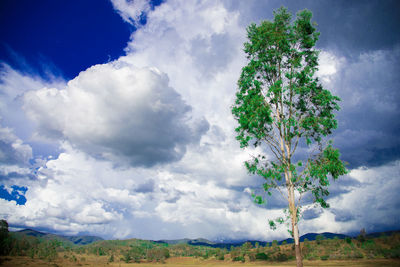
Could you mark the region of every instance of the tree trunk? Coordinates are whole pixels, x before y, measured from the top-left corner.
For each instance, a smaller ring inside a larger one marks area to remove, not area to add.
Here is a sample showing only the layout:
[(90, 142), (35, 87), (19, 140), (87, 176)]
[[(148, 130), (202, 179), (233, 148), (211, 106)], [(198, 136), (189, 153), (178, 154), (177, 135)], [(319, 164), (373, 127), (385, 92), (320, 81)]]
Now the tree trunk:
[(288, 187), (289, 202), (289, 206), (291, 218), (292, 226), (292, 232), (294, 240), (295, 246), (296, 261), (297, 267), (303, 267), (302, 259), (301, 250), (299, 239), (299, 234), (297, 220), (297, 212), (295, 204), (295, 200), (294, 189), (292, 185)]
[(297, 224), (293, 227), (293, 233), (298, 233), (293, 235), (298, 237), (293, 239), (295, 239), (295, 245), (296, 263), (297, 267), (303, 267), (302, 259), (301, 250), (299, 239), (298, 229)]

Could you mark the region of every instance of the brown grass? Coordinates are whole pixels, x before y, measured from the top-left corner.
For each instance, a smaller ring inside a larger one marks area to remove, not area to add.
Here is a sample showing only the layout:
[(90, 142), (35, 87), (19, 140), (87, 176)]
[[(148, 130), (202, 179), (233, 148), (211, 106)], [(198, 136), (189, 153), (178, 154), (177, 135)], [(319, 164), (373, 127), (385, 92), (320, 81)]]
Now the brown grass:
[[(55, 261), (51, 262), (39, 259), (32, 259), (28, 257), (15, 256), (0, 257), (0, 266), (9, 267), (16, 267), (20, 266), (37, 267), (47, 266), (56, 267), (74, 267), (79, 266), (102, 267), (125, 267), (129, 266), (142, 267), (160, 267), (164, 266), (169, 267), (181, 267), (185, 266), (190, 267), (194, 266), (221, 267), (244, 267), (248, 266), (253, 267), (261, 267), (272, 266), (276, 267), (295, 266), (295, 261), (290, 261), (282, 263), (260, 262), (245, 262), (247, 263), (225, 261), (209, 260), (205, 260), (189, 257), (174, 257), (167, 260), (165, 264), (161, 263), (152, 263), (144, 262), (139, 264), (137, 263), (128, 263), (122, 262), (116, 259), (116, 262), (108, 263), (107, 261), (108, 257), (104, 256), (76, 255), (77, 260), (76, 262), (69, 258), (65, 258), (60, 255)], [(364, 259), (358, 260), (335, 260), (319, 261), (321, 260), (310, 261), (304, 260), (304, 266), (365, 266), (370, 267), (374, 266), (391, 267), (400, 266), (400, 260), (388, 259), (374, 259), (372, 260)]]

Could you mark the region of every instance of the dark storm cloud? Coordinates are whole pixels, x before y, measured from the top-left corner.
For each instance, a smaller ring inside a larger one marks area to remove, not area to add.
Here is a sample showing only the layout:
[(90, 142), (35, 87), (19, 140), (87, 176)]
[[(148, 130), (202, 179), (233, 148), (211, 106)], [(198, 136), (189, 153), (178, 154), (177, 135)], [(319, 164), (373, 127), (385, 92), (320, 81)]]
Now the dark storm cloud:
[(335, 221), (340, 222), (346, 222), (354, 220), (356, 218), (354, 214), (350, 211), (349, 210), (335, 209), (331, 209), (331, 211), (335, 216)]
[(316, 47), (335, 55), (341, 62), (338, 72), (331, 78), (332, 83), (325, 86), (341, 97), (340, 105), (342, 109), (338, 114), (339, 127), (332, 136), (335, 141), (335, 146), (340, 148), (343, 159), (349, 163), (348, 167), (352, 169), (360, 166), (379, 166), (400, 158), (400, 110), (399, 106), (400, 98), (400, 40), (399, 30), (400, 26), (400, 1), (347, 1), (253, 1), (226, 3), (231, 9), (240, 11), (243, 28), (253, 22), (257, 23), (266, 19), (270, 20), (274, 17), (272, 11), (284, 5), (294, 14), (299, 10), (306, 8), (313, 12), (313, 20), (318, 24), (317, 29), (321, 34)]
[(342, 100), (340, 104), (342, 109), (338, 114), (339, 127), (334, 135), (335, 145), (340, 148), (343, 160), (349, 162), (349, 168), (361, 166), (379, 166), (400, 158), (400, 140), (399, 136), (400, 130), (400, 108), (399, 104), (400, 96), (400, 62), (400, 45), (392, 50), (383, 50), (360, 55), (358, 59), (351, 62), (344, 63), (339, 73), (335, 76), (333, 88), (337, 88), (338, 94)]
[(241, 21), (244, 27), (253, 22), (258, 23), (259, 21), (273, 18), (272, 11), (282, 6), (286, 6), (294, 14), (298, 11), (307, 8), (313, 12), (313, 19), (318, 25), (318, 29), (321, 33), (317, 46), (321, 48), (327, 48), (334, 49), (348, 56), (356, 56), (361, 52), (366, 52), (379, 49), (390, 49), (400, 42), (400, 35), (398, 33), (400, 26), (400, 21), (398, 17), (400, 13), (400, 2), (395, 0), (390, 0), (380, 1), (376, 0), (370, 1), (349, 1), (345, 0), (327, 1), (314, 1), (310, 0), (304, 1), (272, 0), (274, 1), (225, 1), (226, 5), (233, 10), (240, 10), (241, 14)]
[(317, 209), (315, 208), (313, 209), (309, 209), (305, 210), (302, 214), (304, 220), (309, 220), (317, 218), (321, 216), (323, 212), (321, 209)]

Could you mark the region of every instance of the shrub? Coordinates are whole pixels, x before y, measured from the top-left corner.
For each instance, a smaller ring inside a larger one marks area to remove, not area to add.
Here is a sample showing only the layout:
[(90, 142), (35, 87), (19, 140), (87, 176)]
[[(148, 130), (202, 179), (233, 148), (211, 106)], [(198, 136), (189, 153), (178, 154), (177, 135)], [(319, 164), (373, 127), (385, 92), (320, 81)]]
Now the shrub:
[(252, 252), (251, 252), (249, 253), (248, 254), (249, 260), (252, 262), (256, 260), (256, 253)]
[(329, 259), (329, 255), (323, 255), (319, 258), (322, 260), (324, 260), (324, 261)]
[(223, 260), (221, 261), (225, 260), (225, 255), (222, 253), (221, 253), (217, 255), (217, 259), (219, 260)]
[(245, 258), (242, 256), (237, 256), (232, 259), (234, 261), (238, 261), (245, 262)]
[(366, 232), (365, 228), (362, 228), (359, 235), (357, 237), (358, 241), (360, 241), (362, 243), (366, 241)]
[(352, 242), (351, 238), (350, 237), (346, 237), (345, 239), (346, 243), (351, 244)]
[(114, 262), (114, 256), (112, 253), (110, 257), (109, 256), (108, 262)]
[(255, 257), (256, 257), (257, 260), (268, 260), (269, 258), (267, 254), (263, 252), (259, 253), (257, 253)]
[(275, 260), (278, 261), (287, 261), (289, 259), (287, 255), (284, 253), (280, 253), (280, 252), (275, 256)]
[(316, 239), (316, 243), (319, 245), (323, 243), (321, 242), (326, 238), (322, 235), (317, 235), (315, 241)]

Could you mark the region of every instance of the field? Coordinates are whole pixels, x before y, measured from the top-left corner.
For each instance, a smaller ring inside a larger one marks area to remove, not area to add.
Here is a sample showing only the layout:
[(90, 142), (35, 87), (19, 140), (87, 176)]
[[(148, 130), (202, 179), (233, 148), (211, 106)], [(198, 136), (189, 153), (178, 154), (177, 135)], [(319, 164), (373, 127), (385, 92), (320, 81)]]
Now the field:
[[(77, 262), (73, 262), (60, 256), (55, 260), (51, 262), (39, 259), (31, 259), (30, 257), (14, 256), (0, 257), (0, 266), (9, 267), (23, 266), (40, 267), (49, 266), (53, 267), (62, 266), (70, 267), (81, 266), (99, 267), (103, 266), (112, 267), (125, 267), (129, 266), (144, 267), (159, 267), (163, 266), (170, 267), (181, 267), (185, 266), (190, 267), (194, 266), (221, 267), (244, 267), (248, 266), (255, 267), (261, 267), (273, 266), (275, 267), (292, 266), (296, 265), (295, 261), (288, 261), (283, 263), (265, 262), (266, 261), (240, 263), (238, 262), (210, 260), (205, 260), (188, 257), (177, 257), (167, 259), (164, 264), (162, 263), (133, 263), (117, 262), (109, 263), (106, 256), (101, 256), (85, 255), (85, 261), (77, 260)], [(310, 261), (308, 260), (304, 260), (304, 266), (380, 266), (391, 267), (400, 266), (400, 260), (396, 259), (359, 259), (357, 260), (329, 260), (325, 261), (317, 260)]]

